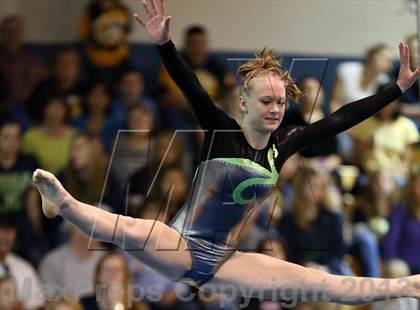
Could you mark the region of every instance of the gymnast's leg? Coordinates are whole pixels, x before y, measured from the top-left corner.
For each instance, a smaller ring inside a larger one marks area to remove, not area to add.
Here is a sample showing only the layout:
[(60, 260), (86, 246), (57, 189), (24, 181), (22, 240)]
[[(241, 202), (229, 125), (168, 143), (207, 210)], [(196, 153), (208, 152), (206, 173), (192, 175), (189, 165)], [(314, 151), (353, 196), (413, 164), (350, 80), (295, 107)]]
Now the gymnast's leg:
[(361, 304), (401, 297), (420, 297), (420, 275), (397, 279), (366, 278), (360, 277), (350, 277), (333, 275), (313, 269), (294, 264), (261, 254), (236, 252), (219, 268), (212, 280), (205, 284), (210, 290), (229, 294), (232, 290), (236, 294), (247, 297), (281, 300), (315, 300), (346, 304)]
[(45, 215), (50, 218), (59, 215), (73, 224), (85, 234), (99, 240), (112, 243), (128, 251), (144, 263), (171, 279), (180, 279), (191, 267), (191, 256), (186, 244), (178, 232), (161, 222), (153, 220), (134, 219), (130, 217), (110, 213), (93, 206), (79, 202), (67, 192), (53, 174), (37, 169), (33, 175), (33, 180), (42, 197), (42, 208)]

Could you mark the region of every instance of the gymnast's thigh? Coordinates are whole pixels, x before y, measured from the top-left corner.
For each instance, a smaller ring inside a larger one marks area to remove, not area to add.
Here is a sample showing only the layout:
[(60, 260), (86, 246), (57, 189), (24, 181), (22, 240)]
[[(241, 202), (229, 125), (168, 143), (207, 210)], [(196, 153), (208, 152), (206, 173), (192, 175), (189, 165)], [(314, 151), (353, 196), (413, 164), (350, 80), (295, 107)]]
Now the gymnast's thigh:
[(233, 288), (237, 294), (241, 296), (258, 298), (267, 295), (271, 295), (273, 291), (289, 288), (299, 289), (302, 281), (313, 282), (318, 278), (318, 274), (312, 274), (312, 270), (304, 267), (259, 253), (244, 253), (238, 251), (233, 254), (220, 266), (215, 275), (206, 285), (214, 291), (222, 293), (229, 293)]
[(135, 226), (132, 227), (132, 235), (131, 242), (126, 243), (123, 249), (137, 258), (150, 267), (154, 269), (166, 277), (172, 280), (176, 280), (182, 277), (187, 271), (191, 269), (192, 263), (191, 252), (188, 247), (187, 243), (179, 232), (167, 225), (159, 221), (135, 219)]

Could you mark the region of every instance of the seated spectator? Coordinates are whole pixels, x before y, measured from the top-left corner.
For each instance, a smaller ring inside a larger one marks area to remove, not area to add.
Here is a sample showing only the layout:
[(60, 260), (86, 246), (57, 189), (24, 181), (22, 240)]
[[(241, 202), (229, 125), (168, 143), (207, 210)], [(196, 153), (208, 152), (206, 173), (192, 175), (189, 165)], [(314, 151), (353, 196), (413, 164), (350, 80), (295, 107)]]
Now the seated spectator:
[[(184, 204), (186, 200), (188, 192), (188, 183), (185, 174), (181, 169), (174, 167), (169, 167), (163, 169), (159, 174), (154, 182), (149, 194), (148, 199), (157, 204), (157, 210), (155, 210), (158, 217), (165, 223), (169, 223), (175, 214)], [(144, 204), (136, 207), (131, 204), (130, 208), (133, 216), (138, 218), (138, 214), (142, 212), (144, 207)]]
[[(299, 89), (304, 93), (297, 108), (298, 109), (288, 109), (288, 110), (283, 119), (281, 125), (282, 127), (308, 125), (317, 121), (325, 117), (322, 107), (324, 99), (324, 91), (318, 79), (313, 76), (308, 75), (301, 78), (298, 84)], [(334, 136), (304, 149), (299, 153), (305, 161), (312, 165), (316, 165), (321, 169), (329, 171), (335, 170), (341, 162), (341, 160), (338, 154), (336, 137)]]
[(343, 259), (346, 248), (343, 235), (343, 219), (341, 214), (331, 211), (325, 200), (327, 191), (326, 192), (325, 176), (313, 168), (301, 168), (295, 177), (294, 182), (294, 201), (291, 212), (286, 212), (279, 222), (278, 229), (280, 235), (284, 241), (288, 260), (294, 263), (305, 265), (326, 267), (332, 273), (344, 275), (350, 275), (351, 271)]
[(130, 25), (131, 17), (128, 10), (120, 0), (90, 0), (81, 17), (78, 28), (78, 32), (88, 63), (87, 72), (91, 73), (91, 78), (98, 78), (99, 76), (105, 78), (110, 82), (114, 81), (120, 70), (126, 66), (129, 60), (129, 54), (128, 35), (130, 31)]
[(19, 120), (24, 127), (28, 126), (28, 117), (22, 106), (38, 84), (47, 77), (47, 68), (43, 61), (37, 56), (27, 50), (24, 46), (24, 22), (22, 17), (17, 15), (10, 15), (3, 18), (0, 22), (0, 80), (5, 81), (5, 101), (11, 114)]
[(282, 207), (283, 211), (290, 211), (292, 207), (294, 199), (293, 183), (293, 179), (300, 165), (300, 155), (296, 154), (287, 159), (279, 173), (279, 177), (276, 185), (280, 188), (281, 195), (282, 201)]
[(152, 147), (151, 162), (145, 167), (135, 172), (130, 178), (129, 185), (129, 205), (135, 208), (139, 208), (157, 184), (156, 180), (164, 169), (173, 167), (181, 169), (187, 176), (190, 171), (191, 165), (184, 151), (185, 147), (181, 138), (172, 131), (165, 130), (157, 133), (152, 139)]
[[(235, 78), (222, 63), (209, 55), (208, 34), (205, 28), (201, 26), (195, 25), (189, 27), (184, 34), (184, 48), (181, 54), (185, 60), (194, 70), (198, 78), (203, 86), (212, 98), (217, 101), (220, 97), (225, 87), (233, 87), (235, 84)], [(192, 115), (190, 106), (178, 88), (172, 80), (164, 67), (162, 67), (159, 74), (158, 80), (160, 91), (160, 104), (163, 109), (165, 120), (168, 120), (172, 127), (178, 129), (190, 129), (195, 128), (196, 121)]]
[(152, 140), (151, 138), (154, 127), (154, 120), (153, 115), (149, 109), (145, 106), (136, 105), (130, 108), (127, 115), (125, 128), (129, 130), (119, 132), (117, 141), (115, 140), (113, 148), (113, 155), (111, 165), (111, 169), (118, 181), (123, 186), (125, 186), (131, 176), (136, 170), (143, 169), (147, 165), (150, 160), (150, 152)]
[(14, 221), (9, 218), (4, 216), (0, 216), (0, 265), (3, 270), (3, 274), (10, 276), (15, 280), (17, 291), (17, 299), (23, 304), (24, 308), (29, 310), (41, 308), (45, 302), (38, 275), (32, 266), (25, 260), (11, 252), (15, 242), (17, 229)]
[(337, 68), (330, 105), (332, 113), (333, 112), (345, 104), (349, 103), (374, 94), (380, 85), (387, 83), (390, 81), (388, 74), (392, 68), (392, 53), (390, 49), (387, 45), (381, 43), (376, 45), (369, 47), (365, 55), (363, 62), (355, 61), (341, 63)]
[[(341, 63), (337, 68), (336, 75), (333, 87), (330, 103), (330, 109), (332, 113), (347, 103), (355, 101), (374, 94), (376, 92), (379, 85), (390, 82), (388, 74), (392, 68), (392, 54), (390, 48), (384, 44), (378, 44), (368, 48), (363, 62), (355, 61)], [(339, 152), (342, 157), (345, 161), (350, 162), (354, 152), (352, 141), (347, 132), (338, 135), (337, 137)]]
[(112, 102), (110, 112), (114, 120), (119, 123), (118, 128), (124, 129), (124, 122), (127, 118), (129, 109), (135, 106), (146, 106), (152, 113), (157, 124), (159, 124), (159, 112), (156, 104), (154, 100), (146, 95), (145, 93), (143, 76), (139, 70), (133, 69), (126, 69), (121, 74), (118, 81), (117, 86), (116, 98)]
[(412, 275), (420, 273), (420, 259), (419, 255), (420, 251), (420, 166), (414, 166), (407, 185), (403, 203), (394, 207), (389, 216), (389, 230), (383, 240), (383, 256), (385, 260), (400, 259), (404, 261), (409, 266)]
[(10, 275), (0, 276), (0, 309), (5, 310), (24, 310), (23, 304), (18, 298), (17, 293), (17, 289), (15, 281)]
[[(15, 252), (36, 266), (40, 258), (48, 248), (48, 242), (41, 212), (40, 207), (39, 195), (37, 191), (32, 185), (32, 173), (39, 166), (34, 158), (27, 156), (21, 154), (21, 126), (17, 120), (9, 119), (0, 124), (0, 213), (9, 215), (18, 221), (18, 233), (15, 248)], [(38, 244), (34, 248), (32, 244)]]
[(394, 206), (398, 200), (398, 192), (396, 189), (395, 183), (390, 172), (385, 170), (374, 172), (367, 176), (367, 180), (361, 179), (356, 199), (355, 205), (352, 216), (352, 223), (366, 223), (377, 236), (380, 240), (388, 231), (389, 227), (388, 218), (390, 215)]
[(67, 124), (68, 107), (63, 98), (55, 96), (47, 99), (43, 108), (43, 116), (41, 124), (28, 130), (23, 137), (23, 153), (34, 157), (39, 162), (40, 168), (50, 171), (55, 174), (62, 170), (67, 165), (69, 157), (69, 152), (70, 144), (76, 131)]
[(77, 133), (71, 143), (69, 163), (60, 175), (62, 182), (72, 196), (83, 201), (94, 204), (99, 203), (100, 208), (102, 205), (115, 211), (121, 211), (124, 204), (123, 197), (121, 190), (121, 186), (111, 172), (107, 176), (108, 167), (108, 163), (101, 144), (99, 140), (82, 133)]
[(52, 68), (52, 75), (48, 78), (40, 83), (26, 102), (26, 109), (29, 113), (34, 123), (37, 124), (42, 121), (42, 112), (50, 97), (55, 96), (59, 96), (63, 98), (65, 103), (68, 108), (68, 115), (70, 119), (74, 119), (82, 115), (84, 111), (82, 98), (84, 91), (84, 83), (82, 79), (80, 59), (78, 52), (74, 49), (70, 48), (63, 48), (56, 52)]
[(132, 283), (129, 269), (127, 262), (123, 255), (118, 252), (111, 251), (107, 253), (97, 262), (94, 279), (94, 283), (96, 295), (92, 295), (86, 296), (81, 299), (81, 302), (86, 309), (93, 310), (121, 309), (134, 310), (146, 310), (150, 308), (143, 302), (134, 299), (134, 297), (131, 286)]
[[(407, 175), (412, 158), (413, 150), (413, 145), (420, 140), (420, 135), (413, 121), (404, 116), (400, 115), (400, 102), (397, 100), (386, 106), (372, 117), (357, 125), (350, 130), (350, 132), (355, 142), (355, 162), (367, 173), (380, 170), (389, 170), (393, 175), (398, 185), (403, 186), (406, 181)], [(377, 90), (380, 91), (388, 86), (384, 85)]]
[(93, 283), (94, 273), (95, 267), (99, 260), (103, 256), (103, 251), (97, 251), (100, 247), (99, 241), (90, 239), (74, 227), (69, 224), (69, 241), (46, 254), (41, 263), (39, 269), (42, 282), (49, 289), (45, 291), (47, 300), (54, 300), (60, 298), (66, 298), (78, 300), (82, 296), (93, 293), (95, 289)]
[(21, 154), (21, 125), (15, 120), (6, 120), (0, 124), (0, 209), (0, 213), (12, 213), (18, 215), (22, 215), (24, 207), (25, 196), (32, 183), (32, 173), (39, 165), (33, 157), (25, 156)]
[(83, 309), (82, 305), (78, 302), (73, 300), (61, 298), (57, 300), (49, 302), (46, 307), (45, 310), (83, 310)]
[(81, 131), (85, 132), (89, 135), (95, 137), (100, 138), (105, 148), (105, 150), (110, 151), (112, 147), (111, 142), (116, 134), (117, 134), (119, 123), (115, 123), (112, 119), (110, 111), (110, 106), (112, 98), (112, 94), (109, 86), (107, 83), (100, 81), (96, 81), (89, 86), (86, 92), (85, 97), (86, 113), (80, 117), (73, 120), (72, 122), (72, 126), (77, 128)]

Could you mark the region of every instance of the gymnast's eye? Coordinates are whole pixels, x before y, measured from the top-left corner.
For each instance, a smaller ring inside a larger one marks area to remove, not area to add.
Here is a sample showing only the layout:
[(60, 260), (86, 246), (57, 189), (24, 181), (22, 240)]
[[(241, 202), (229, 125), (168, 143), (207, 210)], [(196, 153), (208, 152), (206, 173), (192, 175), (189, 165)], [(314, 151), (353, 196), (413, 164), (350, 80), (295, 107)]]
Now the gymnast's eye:
[(286, 99), (282, 99), (278, 101), (277, 100), (277, 104), (281, 105), (285, 105), (287, 102), (287, 100)]
[(270, 104), (271, 103), (271, 99), (267, 98), (259, 100), (265, 105)]

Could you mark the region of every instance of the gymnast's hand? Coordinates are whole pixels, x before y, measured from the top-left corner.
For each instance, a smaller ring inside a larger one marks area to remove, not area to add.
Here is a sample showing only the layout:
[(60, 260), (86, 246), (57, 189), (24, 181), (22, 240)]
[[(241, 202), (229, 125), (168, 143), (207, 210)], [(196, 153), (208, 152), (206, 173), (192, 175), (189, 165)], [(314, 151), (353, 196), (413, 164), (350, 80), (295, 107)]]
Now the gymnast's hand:
[(408, 45), (400, 42), (399, 46), (400, 56), (400, 68), (398, 76), (397, 83), (402, 92), (404, 92), (412, 86), (417, 78), (417, 76), (420, 72), (420, 67), (418, 67), (413, 71), (411, 70), (410, 65), (410, 58)]
[(142, 0), (143, 7), (148, 18), (146, 22), (137, 14), (132, 14), (135, 18), (141, 25), (145, 27), (151, 38), (154, 43), (158, 45), (162, 45), (170, 40), (169, 31), (169, 24), (171, 16), (165, 16), (166, 6), (165, 0), (160, 0), (160, 9), (158, 6), (156, 0), (152, 0), (150, 5), (146, 0)]

